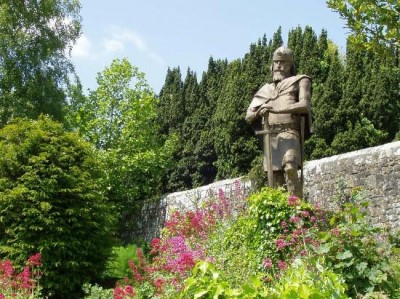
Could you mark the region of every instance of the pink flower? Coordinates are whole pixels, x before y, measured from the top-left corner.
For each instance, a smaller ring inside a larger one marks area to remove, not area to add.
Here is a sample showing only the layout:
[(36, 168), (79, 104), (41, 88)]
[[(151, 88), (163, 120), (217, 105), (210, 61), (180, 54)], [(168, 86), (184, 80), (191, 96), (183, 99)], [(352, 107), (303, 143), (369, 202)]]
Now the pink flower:
[(32, 288), (31, 287), (30, 277), (31, 273), (30, 272), (30, 268), (27, 266), (25, 266), (23, 270), (19, 275), (18, 273), (18, 279), (19, 279), (21, 284), (21, 288), (28, 289)]
[(161, 240), (158, 238), (153, 238), (151, 242), (151, 252), (149, 252), (153, 255), (157, 254), (160, 250), (161, 244)]
[(114, 290), (113, 295), (114, 299), (124, 299), (125, 293), (123, 289), (119, 287), (116, 287)]
[(280, 260), (277, 262), (278, 267), (280, 270), (284, 270), (287, 266), (285, 262)]
[(310, 212), (308, 211), (302, 211), (301, 214), (303, 217), (309, 217), (310, 216)]
[(272, 266), (272, 262), (270, 258), (265, 258), (263, 262), (264, 267), (267, 268), (271, 268)]
[(300, 200), (297, 196), (291, 195), (288, 199), (288, 205), (291, 206), (296, 206), (300, 204)]
[(314, 216), (311, 216), (310, 221), (311, 223), (315, 223), (317, 220), (318, 219)]
[(276, 245), (277, 249), (280, 250), (284, 248), (287, 244), (283, 239), (280, 239), (276, 240), (275, 244), (276, 242)]
[(333, 235), (337, 237), (340, 235), (340, 231), (337, 227), (331, 230)]
[(283, 221), (282, 220), (281, 225), (284, 229), (285, 228), (287, 227), (287, 222)]
[(272, 281), (271, 277), (268, 277), (268, 276), (264, 278), (264, 282), (266, 282), (267, 283)]
[(295, 223), (296, 223), (300, 222), (300, 218), (297, 216), (293, 216), (290, 218), (290, 222)]
[(124, 287), (126, 288), (124, 289), (125, 293), (131, 296), (134, 296), (135, 294), (134, 288), (132, 286), (128, 285)]
[(0, 261), (0, 268), (2, 268), (4, 276), (8, 277), (12, 277), (14, 273), (14, 269), (10, 260), (5, 260), (2, 265)]
[(154, 287), (155, 286), (157, 290), (157, 292), (161, 292), (162, 290), (163, 284), (164, 286), (165, 280), (162, 278), (157, 278), (153, 283)]

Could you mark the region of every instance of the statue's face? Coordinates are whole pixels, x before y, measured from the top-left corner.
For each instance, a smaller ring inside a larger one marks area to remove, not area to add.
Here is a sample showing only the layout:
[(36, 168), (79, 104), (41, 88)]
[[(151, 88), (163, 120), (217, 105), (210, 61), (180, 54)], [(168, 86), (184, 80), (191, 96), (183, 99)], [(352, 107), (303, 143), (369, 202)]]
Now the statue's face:
[(280, 81), (286, 78), (290, 77), (292, 64), (292, 61), (286, 60), (274, 60), (273, 63), (273, 81)]

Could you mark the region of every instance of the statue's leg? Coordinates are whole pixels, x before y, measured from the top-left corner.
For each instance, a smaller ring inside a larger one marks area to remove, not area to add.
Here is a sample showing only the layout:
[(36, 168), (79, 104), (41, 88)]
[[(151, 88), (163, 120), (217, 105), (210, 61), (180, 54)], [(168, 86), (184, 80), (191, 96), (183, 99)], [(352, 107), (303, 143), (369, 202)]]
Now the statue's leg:
[(274, 188), (283, 187), (285, 186), (285, 181), (284, 172), (282, 171), (275, 171), (274, 170), (273, 175)]
[(297, 170), (298, 168), (296, 164), (294, 163), (286, 163), (284, 167), (285, 172), (286, 176), (286, 181), (287, 189), (290, 194), (298, 196), (300, 198), (302, 198), (303, 194), (302, 193), (302, 188), (300, 180), (298, 176)]
[[(273, 188), (284, 187), (285, 187), (285, 182), (284, 171), (274, 171), (273, 174)], [(268, 182), (267, 179), (268, 175), (267, 171), (265, 171), (266, 187)]]

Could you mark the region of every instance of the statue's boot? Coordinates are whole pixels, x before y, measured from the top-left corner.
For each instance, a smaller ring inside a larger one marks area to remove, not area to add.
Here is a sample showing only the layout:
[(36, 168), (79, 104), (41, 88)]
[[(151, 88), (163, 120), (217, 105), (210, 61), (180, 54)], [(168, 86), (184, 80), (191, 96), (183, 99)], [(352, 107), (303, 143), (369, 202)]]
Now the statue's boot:
[(296, 165), (292, 163), (288, 163), (286, 164), (285, 164), (286, 184), (287, 189), (290, 194), (295, 195), (300, 198), (303, 198), (303, 192), (300, 179), (299, 180), (297, 169), (297, 165)]

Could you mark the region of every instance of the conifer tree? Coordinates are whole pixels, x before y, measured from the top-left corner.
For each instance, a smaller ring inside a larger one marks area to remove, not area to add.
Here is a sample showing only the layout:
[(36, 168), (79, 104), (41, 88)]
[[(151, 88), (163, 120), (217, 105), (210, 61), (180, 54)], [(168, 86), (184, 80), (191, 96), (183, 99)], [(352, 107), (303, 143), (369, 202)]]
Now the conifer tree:
[(391, 142), (394, 138), (395, 134), (399, 131), (400, 115), (399, 102), (400, 104), (400, 69), (394, 52), (392, 56), (383, 56), (369, 53), (368, 58), (368, 69), (365, 74), (366, 87), (360, 102), (360, 108), (363, 112), (366, 118), (370, 120), (374, 127), (387, 133), (387, 138), (386, 142)]
[(271, 41), (270, 42), (270, 46), (273, 50), (270, 54), (269, 61), (273, 60), (272, 59), (273, 51), (280, 47), (284, 44), (282, 36), (282, 29), (280, 25), (278, 29), (275, 33), (274, 33)]
[(372, 122), (366, 117), (365, 112), (361, 108), (360, 102), (367, 87), (365, 75), (368, 73), (368, 65), (367, 63), (368, 57), (367, 53), (356, 48), (350, 43), (347, 44), (346, 66), (344, 74), (344, 82), (343, 96), (339, 103), (338, 107), (333, 118), (337, 131), (331, 146), (335, 154), (351, 151), (380, 144), (387, 138), (384, 132), (375, 128)]
[(195, 148), (194, 154), (196, 158), (196, 169), (193, 178), (193, 186), (200, 186), (213, 182), (217, 174), (217, 170), (214, 164), (217, 159), (214, 145), (215, 139), (220, 137), (213, 134), (213, 124), (212, 119), (217, 107), (217, 102), (222, 89), (222, 80), (228, 64), (227, 60), (214, 60), (212, 57), (209, 59), (208, 70), (204, 73), (200, 82), (200, 92), (201, 104), (198, 111), (195, 112), (200, 121), (204, 124), (199, 135), (200, 135)]
[(288, 47), (293, 51), (294, 57), (294, 62), (296, 67), (298, 68), (300, 61), (301, 56), (303, 49), (303, 32), (302, 28), (299, 26), (294, 29), (290, 30), (288, 36)]
[(323, 157), (332, 155), (333, 152), (330, 146), (337, 132), (337, 125), (334, 120), (335, 111), (342, 97), (343, 73), (343, 64), (339, 57), (337, 48), (334, 44), (330, 43), (330, 49), (326, 51), (325, 55), (327, 64), (329, 69), (326, 80), (320, 87), (318, 92), (314, 92), (312, 100), (313, 131), (314, 133), (310, 139), (305, 144), (305, 150), (306, 156), (310, 159), (317, 159)]
[(318, 74), (318, 70), (319, 64), (321, 58), (319, 54), (318, 43), (317, 36), (313, 30), (310, 26), (306, 26), (303, 33), (302, 50), (299, 58), (299, 62), (297, 67), (298, 69), (298, 73), (306, 74), (310, 76), (315, 79), (316, 75)]
[(246, 86), (245, 81), (249, 79), (245, 75), (242, 63), (239, 59), (229, 63), (223, 82), (223, 88), (218, 101), (218, 105), (213, 119), (215, 136), (219, 136), (215, 140), (215, 148), (218, 158), (216, 165), (218, 171), (217, 178), (235, 177), (244, 174), (248, 172), (252, 161), (258, 152), (256, 139), (254, 137), (254, 133), (246, 122), (244, 118), (247, 107), (251, 98), (250, 92), (244, 88)]
[(194, 154), (195, 144), (199, 137), (198, 133), (201, 127), (196, 117), (195, 111), (199, 108), (200, 100), (199, 83), (198, 85), (196, 74), (189, 68), (186, 75), (183, 85), (183, 98), (185, 103), (186, 103), (184, 112), (186, 117), (181, 129), (179, 131), (179, 135), (180, 141), (177, 146), (176, 150), (174, 154), (175, 167), (171, 169), (168, 175), (168, 184), (167, 191), (191, 189), (192, 185), (192, 177), (195, 170), (196, 160)]
[(157, 116), (157, 120), (161, 130), (162, 134), (167, 134), (178, 131), (181, 127), (185, 118), (185, 106), (183, 94), (183, 84), (181, 76), (181, 72), (179, 67), (171, 69), (168, 68), (165, 83), (162, 88), (159, 95), (159, 104)]

